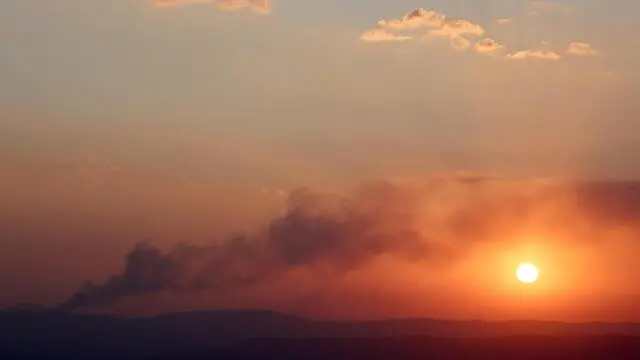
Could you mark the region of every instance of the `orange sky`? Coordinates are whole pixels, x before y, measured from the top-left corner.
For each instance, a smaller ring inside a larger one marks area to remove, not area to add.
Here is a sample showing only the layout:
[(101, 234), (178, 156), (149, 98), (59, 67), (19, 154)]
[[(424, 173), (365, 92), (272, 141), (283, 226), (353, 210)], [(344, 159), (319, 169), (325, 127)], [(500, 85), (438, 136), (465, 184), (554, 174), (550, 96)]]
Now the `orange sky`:
[[(76, 310), (115, 311), (131, 314), (154, 313), (184, 308), (235, 307), (264, 307), (316, 317), (380, 318), (413, 316), (498, 319), (523, 318), (582, 321), (593, 320), (621, 321), (639, 318), (635, 300), (640, 298), (640, 287), (636, 285), (638, 242), (638, 185), (634, 183), (580, 183), (543, 180), (511, 180), (477, 174), (444, 174), (436, 176), (366, 184), (342, 196), (305, 191), (292, 193), (289, 198), (263, 191), (254, 197), (262, 202), (261, 210), (250, 202), (229, 202), (224, 213), (208, 201), (224, 204), (225, 197), (201, 199), (197, 189), (183, 188), (172, 201), (165, 193), (159, 209), (125, 207), (132, 199), (91, 200), (53, 217), (53, 213), (40, 212), (38, 217), (26, 217), (34, 211), (13, 211), (13, 224), (5, 225), (10, 234), (26, 241), (22, 244), (14, 243), (13, 253), (26, 253), (26, 246), (48, 246), (39, 239), (47, 238), (61, 246), (50, 252), (30, 251), (42, 257), (8, 258), (3, 264), (24, 270), (19, 276), (5, 272), (3, 282), (15, 285), (4, 295), (6, 303), (20, 297), (45, 300), (49, 305), (62, 302), (85, 280), (96, 281), (99, 287), (91, 291), (89, 299), (71, 306)], [(201, 233), (229, 232), (242, 226), (207, 221), (208, 217), (231, 220), (244, 216), (245, 236), (239, 243), (233, 237), (219, 236), (210, 239), (223, 247), (211, 247)], [(541, 274), (537, 283), (525, 286), (516, 280), (515, 269), (523, 262), (536, 263)], [(129, 251), (128, 244), (156, 231), (150, 246), (158, 245), (164, 250), (142, 247), (129, 261), (124, 274), (122, 254)], [(117, 214), (105, 210), (105, 205), (123, 209)], [(176, 242), (186, 242), (188, 247), (171, 249)], [(111, 273), (120, 277), (100, 284)], [(38, 224), (39, 229), (26, 230), (29, 223)], [(240, 199), (237, 194), (226, 194), (230, 198)], [(35, 264), (25, 269), (23, 263)]]
[[(68, 300), (78, 308), (129, 313), (215, 307), (265, 307), (317, 317), (377, 318), (403, 316), (504, 319), (521, 318), (576, 320), (640, 320), (637, 254), (640, 249), (640, 149), (638, 60), (638, 4), (593, 2), (474, 1), (353, 0), (344, 2), (264, 1), (182, 1), (159, 7), (161, 1), (67, 1), (42, 5), (24, 1), (0, 2), (0, 41), (8, 47), (0, 56), (0, 307), (27, 300), (52, 306)], [(523, 288), (514, 275), (520, 262), (534, 262), (541, 270), (538, 283)], [(83, 301), (70, 297), (87, 280), (97, 283)]]

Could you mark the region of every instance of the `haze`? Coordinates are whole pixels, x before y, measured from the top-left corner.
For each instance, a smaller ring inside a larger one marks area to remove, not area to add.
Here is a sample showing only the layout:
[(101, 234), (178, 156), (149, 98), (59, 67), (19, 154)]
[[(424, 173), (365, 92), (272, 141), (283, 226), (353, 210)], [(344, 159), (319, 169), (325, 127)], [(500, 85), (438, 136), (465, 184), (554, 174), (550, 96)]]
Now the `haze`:
[[(199, 1), (108, 0), (0, 1), (0, 166), (0, 307), (23, 301), (87, 311), (143, 314), (194, 308), (265, 308), (320, 318), (379, 318), (415, 316), (449, 318), (639, 321), (640, 188), (639, 53), (640, 4), (621, 0), (549, 2), (514, 0)], [(534, 262), (541, 273), (538, 283), (523, 287), (514, 276), (518, 264)]]

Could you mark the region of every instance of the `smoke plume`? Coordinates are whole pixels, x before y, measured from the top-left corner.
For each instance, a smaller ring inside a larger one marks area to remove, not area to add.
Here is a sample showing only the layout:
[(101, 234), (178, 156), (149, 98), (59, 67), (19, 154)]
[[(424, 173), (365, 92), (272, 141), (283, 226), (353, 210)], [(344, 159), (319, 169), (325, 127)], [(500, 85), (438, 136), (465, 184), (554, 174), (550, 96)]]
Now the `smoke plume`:
[(491, 241), (509, 242), (530, 234), (546, 234), (551, 241), (592, 241), (605, 238), (610, 231), (627, 231), (637, 237), (640, 233), (640, 185), (636, 183), (583, 184), (542, 181), (510, 181), (475, 175), (436, 176), (420, 181), (388, 182), (374, 182), (361, 186), (349, 196), (322, 194), (304, 188), (291, 193), (285, 213), (254, 234), (236, 237), (207, 246), (181, 244), (166, 252), (145, 243), (136, 245), (126, 257), (124, 269), (101, 284), (87, 283), (59, 307), (68, 310), (110, 305), (125, 297), (171, 292), (225, 292), (232, 288), (268, 281), (297, 268), (332, 270), (336, 276), (360, 267), (380, 255), (394, 256), (402, 260), (429, 263), (447, 263), (458, 258), (476, 243)]

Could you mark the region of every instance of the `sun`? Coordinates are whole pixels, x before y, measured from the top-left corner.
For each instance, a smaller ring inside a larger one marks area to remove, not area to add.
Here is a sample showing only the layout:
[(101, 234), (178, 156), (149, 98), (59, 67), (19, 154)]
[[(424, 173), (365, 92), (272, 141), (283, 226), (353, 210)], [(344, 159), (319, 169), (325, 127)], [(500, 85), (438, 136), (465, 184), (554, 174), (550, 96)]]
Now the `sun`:
[(522, 264), (518, 267), (516, 275), (519, 281), (526, 284), (530, 284), (536, 282), (538, 278), (538, 271), (535, 265), (531, 264)]

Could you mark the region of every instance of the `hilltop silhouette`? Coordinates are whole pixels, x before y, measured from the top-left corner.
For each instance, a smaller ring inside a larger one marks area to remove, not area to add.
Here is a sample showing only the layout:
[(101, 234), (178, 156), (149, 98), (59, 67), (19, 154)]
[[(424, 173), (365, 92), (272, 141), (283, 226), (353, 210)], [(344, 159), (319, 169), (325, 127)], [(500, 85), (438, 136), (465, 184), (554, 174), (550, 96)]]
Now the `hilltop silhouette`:
[(0, 358), (5, 359), (261, 359), (409, 359), (417, 358), (514, 359), (542, 358), (549, 359), (577, 359), (586, 354), (591, 358), (637, 359), (640, 354), (640, 324), (626, 323), (571, 323), (532, 321), (489, 322), (479, 321), (455, 321), (428, 319), (409, 319), (374, 321), (316, 321), (265, 310), (180, 312), (147, 318), (130, 318), (113, 316), (80, 314), (21, 305), (0, 312)]

